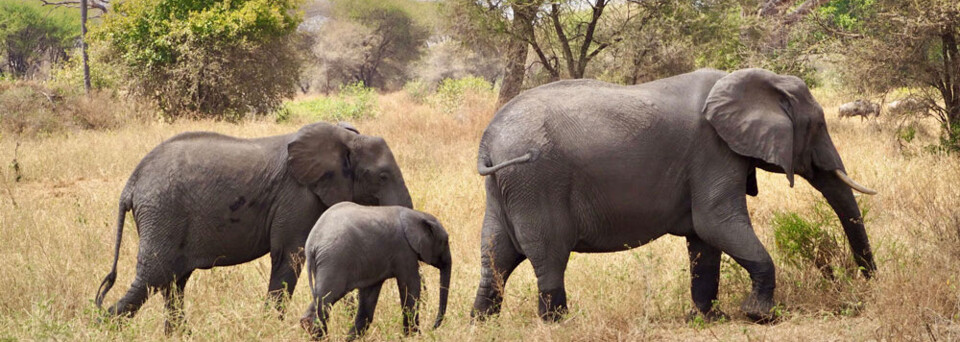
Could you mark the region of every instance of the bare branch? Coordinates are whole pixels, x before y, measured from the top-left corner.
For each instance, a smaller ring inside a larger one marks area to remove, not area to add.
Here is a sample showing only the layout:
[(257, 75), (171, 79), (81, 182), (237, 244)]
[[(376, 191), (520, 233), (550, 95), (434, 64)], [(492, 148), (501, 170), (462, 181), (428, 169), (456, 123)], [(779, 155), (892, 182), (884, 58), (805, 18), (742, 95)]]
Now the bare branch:
[[(58, 1), (46, 0), (39, 0), (46, 6), (51, 6), (66, 7), (79, 8), (81, 2), (78, 0), (62, 0)], [(108, 11), (109, 0), (88, 0), (88, 8), (96, 9), (101, 11), (103, 13), (107, 13)]]

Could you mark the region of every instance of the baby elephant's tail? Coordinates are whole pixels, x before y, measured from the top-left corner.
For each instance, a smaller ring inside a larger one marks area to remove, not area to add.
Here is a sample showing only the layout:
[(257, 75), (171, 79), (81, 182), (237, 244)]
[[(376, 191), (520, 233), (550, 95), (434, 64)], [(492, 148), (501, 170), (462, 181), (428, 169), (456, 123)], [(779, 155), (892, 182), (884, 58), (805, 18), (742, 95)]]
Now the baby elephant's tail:
[(523, 155), (492, 166), (488, 155), (482, 153), (478, 159), (478, 171), (481, 176), (487, 176), (492, 174), (505, 167), (516, 164), (535, 161), (541, 152), (535, 148), (531, 148)]
[(124, 194), (121, 197), (117, 221), (117, 227), (115, 247), (115, 256), (111, 272), (105, 277), (100, 285), (95, 301), (96, 306), (101, 309), (102, 303), (106, 294), (113, 286), (117, 277), (117, 268), (119, 255), (119, 251), (122, 239), (122, 234), (126, 213), (128, 211), (132, 208), (132, 200), (125, 188)]

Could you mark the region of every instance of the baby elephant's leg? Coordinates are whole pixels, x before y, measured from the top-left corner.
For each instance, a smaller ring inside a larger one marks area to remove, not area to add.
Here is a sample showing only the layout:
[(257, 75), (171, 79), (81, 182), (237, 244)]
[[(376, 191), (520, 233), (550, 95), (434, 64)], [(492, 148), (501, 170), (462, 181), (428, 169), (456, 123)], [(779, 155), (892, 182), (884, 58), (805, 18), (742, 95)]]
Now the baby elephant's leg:
[(421, 285), (421, 281), (418, 273), (414, 273), (410, 275), (398, 277), (397, 282), (399, 292), (402, 305), (404, 333), (409, 334), (419, 332), (419, 318), (417, 307), (419, 302)]
[(310, 305), (301, 320), (301, 325), (311, 336), (313, 340), (319, 340), (327, 333), (327, 322), (331, 306), (344, 296), (348, 292), (344, 289), (331, 289), (318, 283), (313, 291), (313, 297)]
[(359, 301), (354, 325), (349, 334), (348, 340), (352, 340), (363, 335), (372, 321), (380, 292), (383, 282), (379, 283), (359, 290)]

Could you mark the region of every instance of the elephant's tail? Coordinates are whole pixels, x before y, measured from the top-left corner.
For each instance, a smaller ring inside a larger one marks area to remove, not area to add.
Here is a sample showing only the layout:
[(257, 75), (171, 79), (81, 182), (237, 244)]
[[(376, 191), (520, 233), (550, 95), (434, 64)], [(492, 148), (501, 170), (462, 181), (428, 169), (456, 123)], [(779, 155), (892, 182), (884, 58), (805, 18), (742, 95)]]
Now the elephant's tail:
[(117, 221), (117, 227), (115, 247), (115, 255), (111, 271), (103, 280), (100, 285), (95, 301), (96, 306), (100, 308), (107, 292), (111, 289), (114, 284), (117, 277), (117, 268), (119, 255), (119, 251), (122, 239), (122, 234), (126, 213), (128, 211), (132, 208), (132, 199), (129, 193), (128, 189), (124, 189), (119, 205), (119, 209)]
[(485, 176), (490, 175), (505, 167), (516, 164), (535, 161), (541, 152), (535, 148), (531, 148), (523, 155), (492, 166), (488, 155), (482, 153), (478, 160), (478, 171), (481, 176)]

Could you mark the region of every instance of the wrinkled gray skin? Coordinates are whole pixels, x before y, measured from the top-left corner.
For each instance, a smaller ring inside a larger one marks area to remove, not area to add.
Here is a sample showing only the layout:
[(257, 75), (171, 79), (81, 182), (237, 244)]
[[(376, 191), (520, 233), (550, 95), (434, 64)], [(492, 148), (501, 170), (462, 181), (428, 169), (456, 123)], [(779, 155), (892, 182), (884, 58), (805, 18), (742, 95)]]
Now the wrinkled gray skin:
[(570, 251), (590, 253), (613, 252), (637, 247), (666, 234), (686, 237), (691, 263), (693, 301), (699, 313), (712, 320), (724, 315), (712, 307), (718, 292), (721, 252), (728, 254), (749, 272), (754, 286), (741, 308), (750, 317), (761, 322), (772, 318), (775, 273), (773, 261), (753, 231), (744, 194), (757, 195), (756, 168), (786, 174), (792, 187), (795, 174), (802, 176), (824, 195), (841, 220), (855, 258), (868, 278), (876, 269), (859, 210), (851, 189), (832, 170), (844, 168), (826, 128), (822, 110), (800, 78), (779, 75), (756, 68), (729, 73), (713, 70), (702, 70), (635, 86), (622, 86), (591, 80), (560, 81), (529, 90), (502, 107), (487, 128), (480, 143), (478, 169), (486, 178), (487, 205), (482, 230), (481, 279), (471, 316), (480, 318), (499, 312), (503, 296), (503, 284), (518, 264), (529, 258), (535, 273), (540, 294), (539, 313), (546, 320), (557, 320), (566, 309), (564, 274)]
[(96, 301), (98, 308), (116, 279), (117, 261), (126, 211), (132, 210), (140, 238), (136, 276), (129, 290), (108, 312), (115, 315), (132, 316), (147, 299), (150, 289), (159, 290), (164, 296), (168, 313), (167, 332), (179, 325), (183, 319), (182, 304), (184, 286), (194, 270), (245, 263), (270, 253), (272, 268), (268, 289), (279, 310), (283, 294), (292, 295), (297, 282), (303, 257), (302, 248), (314, 223), (327, 208), (339, 202), (350, 201), (372, 205), (397, 205), (412, 207), (411, 199), (394, 156), (382, 138), (360, 134), (351, 126), (316, 123), (302, 127), (297, 133), (254, 139), (241, 139), (209, 132), (191, 132), (180, 134), (162, 143), (144, 157), (129, 179), (120, 197), (114, 265), (98, 290)]
[(880, 112), (880, 105), (876, 103), (872, 103), (865, 100), (859, 99), (852, 102), (842, 104), (838, 109), (838, 116), (841, 118), (847, 117), (860, 116), (862, 120), (871, 116), (879, 116)]
[(397, 206), (387, 207), (370, 207), (344, 201), (333, 206), (322, 215), (310, 233), (305, 246), (307, 268), (312, 290), (312, 301), (301, 319), (301, 325), (317, 340), (325, 334), (330, 307), (351, 290), (359, 288), (358, 307), (354, 325), (350, 331), (350, 339), (362, 335), (372, 320), (382, 284), (387, 279), (396, 278), (403, 310), (404, 333), (417, 332), (419, 324), (417, 309), (421, 286), (418, 260), (440, 269), (439, 309), (433, 328), (439, 327), (445, 313), (450, 282), (451, 258), (447, 233), (435, 217), (429, 214)]

